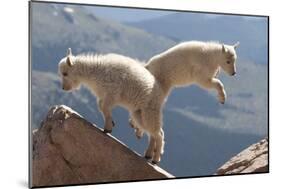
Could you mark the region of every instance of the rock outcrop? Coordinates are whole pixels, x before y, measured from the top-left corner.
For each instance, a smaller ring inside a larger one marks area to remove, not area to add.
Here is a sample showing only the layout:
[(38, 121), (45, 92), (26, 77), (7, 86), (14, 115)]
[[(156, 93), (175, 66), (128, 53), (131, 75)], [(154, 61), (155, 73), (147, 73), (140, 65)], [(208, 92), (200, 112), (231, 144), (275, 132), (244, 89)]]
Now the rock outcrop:
[(268, 139), (264, 139), (259, 142), (255, 144), (252, 145), (237, 155), (232, 158), (221, 167), (217, 170), (217, 175), (235, 174), (252, 173), (259, 173), (263, 172), (265, 173), (269, 171), (268, 162)]
[(49, 186), (88, 183), (98, 183), (124, 181), (146, 180), (155, 179), (172, 178), (173, 176), (156, 165), (152, 165), (139, 155), (131, 150), (115, 138), (110, 135), (103, 133), (101, 129), (83, 119), (80, 115), (69, 108), (65, 106), (55, 106), (50, 109), (46, 118), (38, 130), (33, 132), (33, 151), (32, 174), (32, 186)]

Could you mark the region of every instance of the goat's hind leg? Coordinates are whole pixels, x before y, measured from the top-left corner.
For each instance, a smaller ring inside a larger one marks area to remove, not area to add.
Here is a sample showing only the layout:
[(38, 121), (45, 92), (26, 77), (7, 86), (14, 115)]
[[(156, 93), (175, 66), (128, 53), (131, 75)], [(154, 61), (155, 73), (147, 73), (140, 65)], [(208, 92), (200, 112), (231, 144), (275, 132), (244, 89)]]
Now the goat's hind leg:
[(145, 157), (147, 159), (151, 159), (152, 157), (152, 164), (156, 164), (161, 161), (161, 156), (164, 152), (164, 136), (161, 131), (157, 133), (153, 134), (150, 137), (150, 141), (148, 149), (146, 150)]
[(154, 154), (156, 145), (154, 136), (150, 135), (149, 138), (149, 145), (145, 153), (145, 157), (147, 160), (152, 159), (152, 158)]
[(160, 133), (162, 132), (159, 132), (154, 136), (155, 140), (155, 150), (152, 161), (153, 164), (158, 164), (156, 163), (160, 162), (161, 158), (161, 154), (163, 154), (164, 150), (163, 151), (164, 147), (164, 136)]
[(158, 111), (158, 109), (147, 110), (143, 115), (144, 129), (145, 129), (149, 132), (150, 138), (149, 145), (146, 151), (145, 156), (148, 157), (152, 157), (152, 163), (156, 164), (156, 163), (160, 162), (161, 158), (161, 154), (163, 153), (164, 145), (164, 133), (162, 129), (161, 111), (160, 107)]

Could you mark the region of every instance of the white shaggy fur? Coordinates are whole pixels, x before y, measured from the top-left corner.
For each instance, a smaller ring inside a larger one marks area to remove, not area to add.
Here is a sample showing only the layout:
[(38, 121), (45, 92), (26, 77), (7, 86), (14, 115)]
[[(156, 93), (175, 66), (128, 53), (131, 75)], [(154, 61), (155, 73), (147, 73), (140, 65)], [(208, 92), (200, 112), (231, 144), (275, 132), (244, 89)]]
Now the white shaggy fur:
[(168, 95), (171, 88), (191, 84), (197, 84), (204, 88), (210, 89), (212, 88), (217, 90), (219, 102), (224, 103), (226, 99), (226, 93), (222, 82), (216, 78), (221, 68), (230, 75), (235, 75), (236, 71), (235, 63), (237, 57), (235, 49), (239, 44), (239, 42), (232, 46), (221, 44), (214, 42), (209, 42), (191, 41), (181, 43), (151, 58), (145, 66), (155, 77), (160, 84), (166, 96)]
[(149, 136), (150, 140), (149, 146), (144, 155), (148, 158), (153, 158), (152, 161), (156, 163), (160, 161), (160, 157), (164, 147), (164, 134), (162, 128), (162, 103), (164, 95), (153, 75), (139, 63), (135, 60), (127, 57), (115, 54), (99, 55), (81, 55), (73, 56), (71, 53), (71, 49), (68, 50), (67, 56), (60, 61), (59, 66), (59, 73), (62, 79), (62, 88), (68, 91), (76, 89), (82, 84), (89, 88), (94, 93), (97, 98), (97, 102), (99, 109), (103, 115), (105, 124), (104, 129), (105, 132), (111, 132), (114, 125), (112, 118), (111, 112), (114, 106), (119, 105), (126, 108), (129, 111), (134, 123), (134, 126), (141, 131), (145, 131)]
[[(145, 66), (154, 76), (159, 84), (163, 92), (165, 97), (167, 97), (172, 88), (192, 84), (196, 84), (203, 88), (210, 89), (212, 88), (217, 90), (219, 102), (224, 104), (226, 99), (226, 93), (223, 84), (217, 77), (221, 68), (230, 75), (235, 75), (236, 71), (235, 63), (237, 58), (236, 52), (235, 50), (239, 44), (239, 42), (232, 46), (221, 44), (214, 42), (209, 42), (191, 41), (181, 43), (151, 58)], [(136, 130), (135, 131), (137, 138), (141, 138), (143, 133), (140, 128), (136, 128), (134, 125), (134, 120), (130, 119), (129, 121)], [(164, 104), (165, 99), (161, 102)]]

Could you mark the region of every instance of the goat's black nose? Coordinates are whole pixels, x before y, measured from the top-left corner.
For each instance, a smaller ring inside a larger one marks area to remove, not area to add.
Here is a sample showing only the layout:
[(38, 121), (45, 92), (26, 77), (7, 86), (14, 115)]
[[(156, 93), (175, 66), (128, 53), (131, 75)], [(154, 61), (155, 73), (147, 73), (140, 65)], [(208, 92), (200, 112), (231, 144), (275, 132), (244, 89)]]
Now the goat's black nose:
[(237, 73), (234, 71), (232, 75), (233, 76)]

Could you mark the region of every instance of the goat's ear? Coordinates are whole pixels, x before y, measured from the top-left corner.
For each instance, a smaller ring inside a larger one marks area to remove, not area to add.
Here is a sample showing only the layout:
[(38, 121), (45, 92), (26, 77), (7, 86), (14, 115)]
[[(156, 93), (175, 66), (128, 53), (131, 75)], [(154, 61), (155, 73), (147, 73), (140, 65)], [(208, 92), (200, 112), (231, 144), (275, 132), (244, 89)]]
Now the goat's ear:
[(222, 45), (222, 52), (225, 53), (227, 52), (227, 49), (223, 43)]
[(233, 45), (234, 49), (235, 49), (239, 46), (240, 42), (239, 41), (237, 42)]
[(70, 47), (69, 49), (68, 47), (66, 56), (71, 56), (72, 55), (72, 51)]
[(73, 65), (73, 61), (71, 60), (72, 54), (71, 48), (68, 48), (67, 51), (67, 56), (66, 61), (67, 65), (72, 66)]
[(71, 60), (71, 56), (67, 56), (66, 61), (67, 65), (72, 66), (73, 66), (73, 61)]

